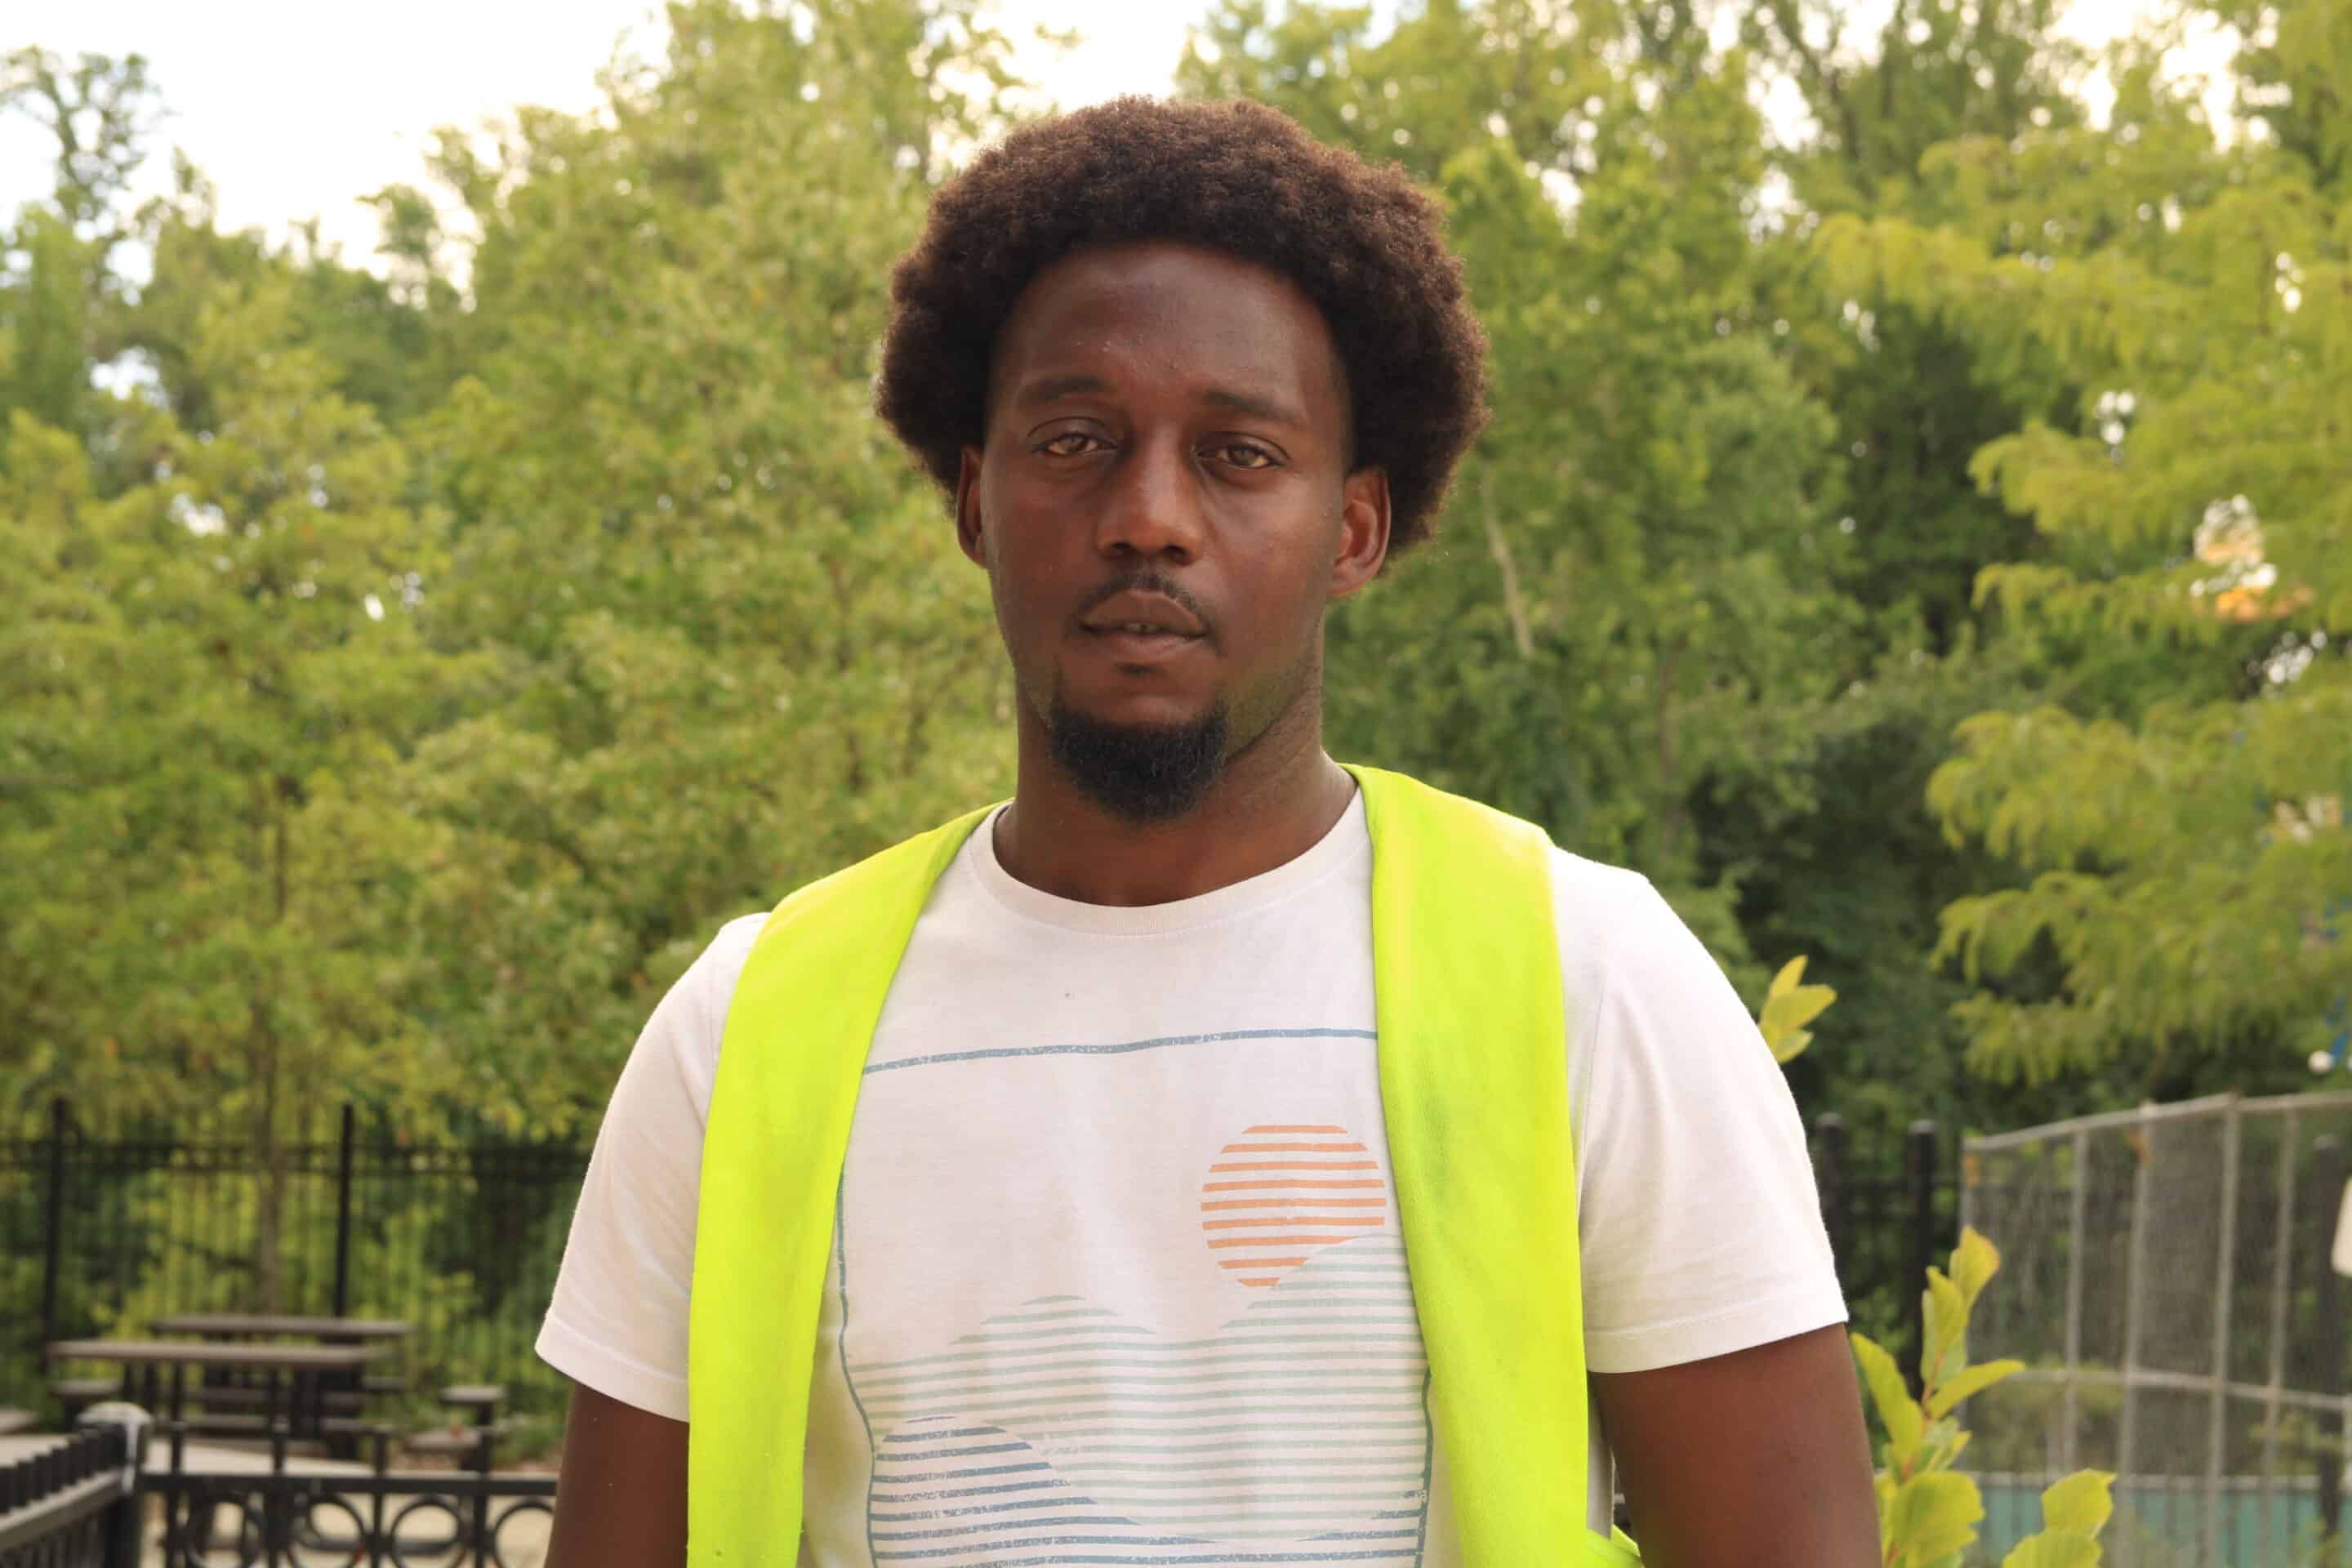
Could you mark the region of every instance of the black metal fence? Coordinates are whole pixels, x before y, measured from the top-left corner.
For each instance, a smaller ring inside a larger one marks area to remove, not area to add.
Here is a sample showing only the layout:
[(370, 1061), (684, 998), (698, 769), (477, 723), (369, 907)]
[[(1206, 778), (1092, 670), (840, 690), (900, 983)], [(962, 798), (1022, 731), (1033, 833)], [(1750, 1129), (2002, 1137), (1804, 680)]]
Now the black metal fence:
[[(558, 1481), (553, 1474), (494, 1473), (486, 1449), (475, 1469), (422, 1471), (390, 1468), (388, 1430), (375, 1429), (372, 1468), (290, 1464), (284, 1441), (273, 1442), (268, 1471), (208, 1470), (189, 1466), (182, 1427), (166, 1428), (166, 1461), (136, 1479), (141, 1495), (162, 1499), (159, 1547), (163, 1568), (207, 1568), (225, 1557), (251, 1568), (299, 1568), (299, 1564), (332, 1562), (370, 1568), (520, 1568), (543, 1562)], [(136, 1559), (115, 1557), (91, 1568), (137, 1568)]]
[(1835, 1115), (1823, 1115), (1815, 1121), (1811, 1157), (1824, 1219), (1854, 1329), (1871, 1335), (1895, 1354), (1916, 1394), (1918, 1352), (1922, 1341), (1922, 1295), (1929, 1265), (1942, 1266), (1958, 1242), (1960, 1222), (1960, 1153), (1958, 1139), (1947, 1139), (1933, 1121), (1915, 1121), (1904, 1138), (1900, 1163), (1859, 1162), (1852, 1155), (1844, 1122)]
[(37, 1126), (0, 1141), (0, 1404), (39, 1405), (45, 1392), (42, 1347), (57, 1338), (143, 1332), (157, 1317), (205, 1310), (395, 1317), (416, 1325), (389, 1366), (419, 1391), (450, 1381), (505, 1383), (517, 1413), (556, 1410), (561, 1380), (530, 1353), (588, 1156), (585, 1147), (483, 1141), (461, 1144), (417, 1142), (349, 1106), (321, 1105), (268, 1145), (224, 1127), (166, 1134), (151, 1128), (96, 1129), (58, 1100)]
[(106, 1426), (87, 1430), (0, 1468), (0, 1568), (135, 1568), (136, 1506), (125, 1485), (133, 1458), (131, 1436), (122, 1426)]
[(372, 1466), (290, 1459), (282, 1425), (271, 1445), (268, 1468), (207, 1468), (188, 1451), (184, 1426), (168, 1425), (156, 1438), (144, 1412), (114, 1405), (90, 1414), (82, 1429), (0, 1468), (0, 1568), (136, 1568), (160, 1561), (164, 1568), (205, 1568), (226, 1561), (259, 1568), (332, 1562), (377, 1568), (522, 1568), (543, 1562), (557, 1480), (552, 1474), (493, 1473), (486, 1447), (473, 1469), (394, 1470), (389, 1465), (390, 1432), (375, 1428)]
[[(194, 1311), (267, 1311), (386, 1317), (414, 1321), (417, 1331), (398, 1348), (410, 1388), (482, 1379), (507, 1384), (515, 1412), (553, 1415), (562, 1398), (562, 1381), (531, 1353), (588, 1156), (587, 1147), (492, 1142), (425, 1144), (350, 1106), (323, 1105), (290, 1136), (266, 1148), (234, 1128), (165, 1134), (152, 1129), (89, 1127), (58, 1100), (39, 1125), (0, 1139), (0, 1404), (37, 1405), (43, 1397), (42, 1346), (58, 1338), (144, 1331), (156, 1318)], [(1911, 1128), (1900, 1163), (1855, 1157), (1840, 1119), (1828, 1115), (1816, 1122), (1812, 1156), (1823, 1214), (1855, 1323), (1915, 1365), (1923, 1275), (1958, 1239), (1958, 1145), (1927, 1121)]]

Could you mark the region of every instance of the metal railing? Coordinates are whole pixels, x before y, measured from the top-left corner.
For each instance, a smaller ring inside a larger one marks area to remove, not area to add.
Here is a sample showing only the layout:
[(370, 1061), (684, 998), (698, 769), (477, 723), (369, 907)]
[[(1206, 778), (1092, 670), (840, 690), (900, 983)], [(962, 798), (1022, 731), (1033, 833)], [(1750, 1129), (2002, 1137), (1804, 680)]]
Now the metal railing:
[[(99, 1425), (52, 1443), (0, 1468), (0, 1568), (120, 1568), (126, 1514), (133, 1514), (136, 1505), (130, 1494), (133, 1434), (121, 1426)], [(135, 1516), (128, 1524), (135, 1538)], [(135, 1551), (127, 1568), (136, 1568)]]
[[(166, 1427), (167, 1464), (138, 1478), (139, 1492), (163, 1500), (162, 1568), (214, 1568), (225, 1559), (243, 1568), (287, 1568), (324, 1560), (376, 1568), (537, 1568), (545, 1559), (544, 1539), (528, 1539), (551, 1519), (557, 1479), (551, 1474), (499, 1474), (491, 1468), (490, 1436), (483, 1433), (474, 1469), (394, 1470), (389, 1464), (391, 1432), (373, 1429), (372, 1468), (290, 1460), (281, 1422), (264, 1472), (190, 1464), (184, 1423)], [(101, 1568), (135, 1568), (110, 1561)]]

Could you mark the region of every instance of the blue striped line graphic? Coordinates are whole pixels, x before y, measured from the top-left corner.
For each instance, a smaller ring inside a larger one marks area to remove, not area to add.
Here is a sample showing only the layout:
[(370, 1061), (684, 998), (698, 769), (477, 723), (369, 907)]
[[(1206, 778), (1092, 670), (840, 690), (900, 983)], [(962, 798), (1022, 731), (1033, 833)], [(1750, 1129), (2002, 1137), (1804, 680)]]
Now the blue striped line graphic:
[(1351, 1563), (1412, 1568), (1422, 1561), (1433, 1446), (1427, 1409), (1428, 1378), (1399, 1238), (1391, 1233), (1332, 1245), (1205, 1339), (1168, 1341), (1072, 1298), (1041, 1299), (992, 1319), (943, 1353), (870, 1363), (843, 1356), (857, 1403), (877, 1437), (866, 1519), (873, 1562), (953, 1568), (1027, 1568), (1031, 1564), (1223, 1565)]

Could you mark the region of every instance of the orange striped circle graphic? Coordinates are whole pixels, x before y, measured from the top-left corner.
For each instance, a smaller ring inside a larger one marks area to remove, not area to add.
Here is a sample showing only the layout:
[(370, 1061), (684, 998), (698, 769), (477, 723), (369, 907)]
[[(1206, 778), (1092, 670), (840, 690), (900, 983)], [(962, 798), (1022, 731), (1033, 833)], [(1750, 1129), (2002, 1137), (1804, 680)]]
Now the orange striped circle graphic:
[(1253, 1127), (1221, 1151), (1202, 1185), (1202, 1227), (1212, 1254), (1221, 1269), (1245, 1287), (1269, 1288), (1322, 1247), (1383, 1230), (1387, 1224), (1386, 1183), (1367, 1146), (1337, 1125), (1267, 1124)]

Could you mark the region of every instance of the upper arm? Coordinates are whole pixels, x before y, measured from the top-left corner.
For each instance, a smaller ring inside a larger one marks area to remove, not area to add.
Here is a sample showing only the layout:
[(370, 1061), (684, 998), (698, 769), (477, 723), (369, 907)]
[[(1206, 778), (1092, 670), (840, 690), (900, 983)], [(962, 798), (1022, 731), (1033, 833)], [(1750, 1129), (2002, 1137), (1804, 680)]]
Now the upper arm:
[(1656, 1568), (1855, 1567), (1876, 1559), (1875, 1502), (1842, 1297), (1820, 1213), (1801, 1121), (1782, 1073), (1718, 965), (1657, 893), (1635, 875), (1571, 867), (1585, 903), (1561, 908), (1564, 969), (1572, 1006), (1571, 1073), (1577, 1117), (1583, 1324), (1597, 1405), (1646, 1561)]
[(688, 1424), (636, 1408), (582, 1384), (575, 1384), (567, 1422), (549, 1553), (551, 1568), (681, 1568), (686, 1560)]
[(675, 1568), (685, 1562), (688, 1369), (688, 1338), (702, 1134), (727, 1005), (759, 921), (733, 921), (661, 1002), (633, 1050), (607, 1110), (572, 1225), (554, 1296), (537, 1345), (541, 1357), (573, 1380), (549, 1559), (555, 1568)]
[(1702, 1361), (1640, 1372), (1594, 1375), (1595, 1397), (1647, 1568), (1877, 1568), (1880, 1544), (1871, 1461), (1849, 1343), (1842, 1329), (1829, 1327)]
[(575, 1381), (644, 1410), (683, 1421), (688, 1413), (688, 1334), (703, 1134), (727, 1009), (760, 919), (754, 917), (730, 923), (659, 1004), (631, 1052), (603, 1120), (572, 1220), (562, 1261), (536, 1349), (543, 1360)]
[(1706, 1360), (1843, 1321), (1845, 1310), (1820, 1211), (1801, 1121), (1782, 1073), (1721, 969), (1656, 891), (1635, 873), (1574, 867), (1559, 918), (1570, 1013), (1570, 1068), (1577, 1139), (1582, 1321), (1589, 1366), (1598, 1373), (1626, 1373)]

